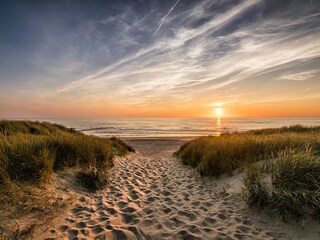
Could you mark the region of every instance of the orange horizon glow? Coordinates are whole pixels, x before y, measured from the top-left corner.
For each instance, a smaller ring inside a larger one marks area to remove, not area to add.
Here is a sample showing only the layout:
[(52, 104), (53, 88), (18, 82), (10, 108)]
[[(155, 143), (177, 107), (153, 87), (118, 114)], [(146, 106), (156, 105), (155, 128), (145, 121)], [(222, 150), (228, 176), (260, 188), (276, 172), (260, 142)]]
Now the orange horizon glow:
[(102, 102), (98, 103), (80, 102), (75, 102), (67, 104), (53, 104), (37, 102), (25, 102), (12, 101), (8, 104), (0, 101), (0, 106), (5, 106), (0, 113), (1, 118), (59, 118), (87, 118), (120, 117), (127, 118), (134, 117), (175, 117), (179, 118), (206, 117), (219, 117), (223, 118), (234, 117), (320, 117), (320, 101), (313, 101), (310, 100), (302, 102), (272, 103), (261, 103), (251, 104), (238, 102), (221, 106), (213, 107), (210, 105), (201, 106), (195, 101), (186, 105), (164, 104), (159, 103), (152, 106), (127, 106), (123, 104), (108, 103)]
[[(5, 4), (3, 18), (3, 39), (0, 69), (0, 118), (92, 118), (121, 117), (174, 117), (181, 118), (204, 117), (320, 117), (320, 53), (319, 22), (313, 4), (293, 3), (288, 5), (285, 1), (237, 1), (233, 5), (226, 1), (181, 1), (125, 1), (123, 5), (114, 4), (113, 1), (103, 1), (102, 7), (96, 2), (63, 5), (55, 3), (30, 4), (22, 2), (18, 12), (16, 4)], [(299, 21), (295, 21), (293, 16), (299, 16)], [(104, 9), (115, 9), (108, 12)]]

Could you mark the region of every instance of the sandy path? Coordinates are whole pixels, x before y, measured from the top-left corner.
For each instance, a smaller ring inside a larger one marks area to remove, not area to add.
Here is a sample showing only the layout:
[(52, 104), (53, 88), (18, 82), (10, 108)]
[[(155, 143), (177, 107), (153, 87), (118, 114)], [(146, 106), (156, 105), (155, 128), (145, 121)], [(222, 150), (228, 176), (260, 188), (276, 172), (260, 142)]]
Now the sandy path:
[(172, 157), (172, 153), (181, 145), (182, 141), (141, 141), (137, 140), (129, 142), (138, 152), (124, 158), (117, 159), (116, 164), (112, 171), (112, 182), (107, 188), (92, 195), (81, 198), (78, 205), (72, 209), (58, 227), (51, 230), (50, 239), (191, 239), (272, 239), (281, 236), (269, 230), (264, 230), (250, 219), (250, 216), (241, 210), (239, 196), (224, 192), (215, 180), (200, 177), (194, 169), (184, 166), (176, 159)]

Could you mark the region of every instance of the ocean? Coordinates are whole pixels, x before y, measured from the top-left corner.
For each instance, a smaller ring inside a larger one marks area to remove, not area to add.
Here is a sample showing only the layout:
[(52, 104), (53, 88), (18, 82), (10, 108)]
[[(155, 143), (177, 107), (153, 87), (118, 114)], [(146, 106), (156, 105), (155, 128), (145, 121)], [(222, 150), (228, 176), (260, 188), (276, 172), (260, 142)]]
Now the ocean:
[(102, 137), (109, 137), (113, 136), (120, 137), (192, 137), (212, 135), (219, 135), (225, 132), (240, 132), (253, 129), (270, 128), (300, 124), (306, 126), (320, 126), (320, 118), (219, 118), (221, 119), (213, 118), (106, 118), (104, 119), (100, 118), (98, 119), (29, 119), (31, 120), (46, 121), (61, 124), (68, 127), (71, 127), (84, 133), (90, 135), (94, 135)]

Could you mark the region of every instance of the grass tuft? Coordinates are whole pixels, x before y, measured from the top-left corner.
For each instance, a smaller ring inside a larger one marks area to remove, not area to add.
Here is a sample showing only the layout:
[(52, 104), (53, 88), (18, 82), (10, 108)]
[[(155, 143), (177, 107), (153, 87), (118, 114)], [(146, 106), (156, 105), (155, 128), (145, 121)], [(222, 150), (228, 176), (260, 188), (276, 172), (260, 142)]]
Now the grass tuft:
[(320, 154), (320, 127), (304, 127), (296, 124), (296, 126), (273, 129), (254, 130), (241, 133), (227, 133), (223, 134), (218, 137), (211, 136), (199, 138), (186, 143), (174, 154), (181, 159), (183, 163), (197, 168), (200, 174), (218, 177), (222, 174), (231, 174), (233, 170), (244, 167), (254, 162), (267, 159), (273, 158), (277, 156), (278, 152), (287, 149), (295, 149), (301, 151), (311, 147), (316, 154)]
[(248, 205), (251, 207), (255, 207), (261, 209), (266, 207), (268, 203), (269, 195), (266, 184), (262, 181), (261, 176), (261, 172), (258, 166), (251, 166), (248, 170), (243, 180), (245, 188), (243, 192), (244, 192), (244, 196), (247, 201)]
[(92, 168), (90, 169), (85, 169), (82, 171), (78, 172), (77, 176), (77, 180), (84, 186), (92, 191), (94, 191), (100, 189), (104, 186), (109, 182), (109, 178), (108, 171), (105, 170), (107, 169), (100, 169)]
[(278, 189), (286, 189), (292, 191), (314, 191), (319, 190), (320, 184), (320, 159), (318, 156), (314, 156), (310, 148), (303, 152), (298, 152), (289, 149), (280, 152), (278, 157), (278, 161), (273, 166), (272, 173), (273, 181), (273, 185)]
[(266, 178), (256, 169), (249, 169), (244, 178), (244, 194), (247, 201), (250, 206), (259, 209), (274, 213), (283, 217), (283, 219), (290, 218), (298, 220), (304, 217), (309, 217), (320, 220), (320, 159), (318, 156), (314, 156), (310, 148), (305, 152), (299, 152), (290, 149), (279, 152), (278, 159), (273, 162), (271, 174), (271, 187), (268, 191), (266, 187)]
[[(25, 121), (6, 121), (0, 121), (0, 183), (3, 188), (10, 185), (9, 183), (27, 183), (37, 184), (48, 180), (54, 171), (67, 167), (81, 167), (85, 169), (92, 168), (97, 169), (100, 175), (109, 169), (113, 166), (113, 157), (116, 155), (120, 156), (125, 154), (130, 151), (134, 151), (132, 148), (117, 138), (108, 139), (85, 135), (72, 129), (67, 128), (55, 124)], [(97, 186), (103, 187), (102, 180)], [(100, 176), (97, 181), (101, 180)]]

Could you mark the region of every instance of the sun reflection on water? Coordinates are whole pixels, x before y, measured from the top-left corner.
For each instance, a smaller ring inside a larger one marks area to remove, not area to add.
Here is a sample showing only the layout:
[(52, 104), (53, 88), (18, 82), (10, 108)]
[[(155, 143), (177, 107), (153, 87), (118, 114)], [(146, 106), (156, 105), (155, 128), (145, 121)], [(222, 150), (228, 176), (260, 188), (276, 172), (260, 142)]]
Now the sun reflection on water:
[(221, 118), (219, 115), (217, 118), (216, 125), (217, 123), (217, 128), (220, 129), (221, 127)]

